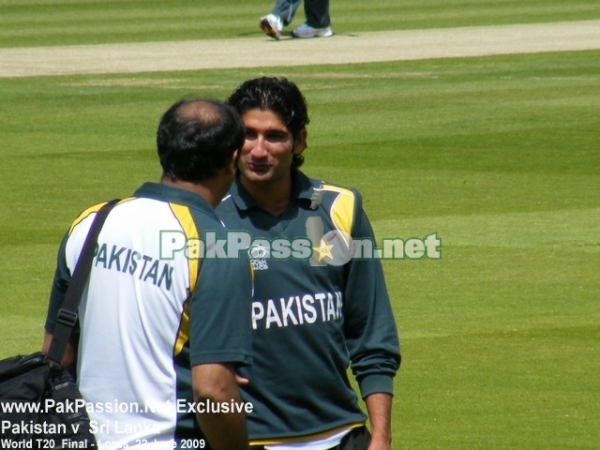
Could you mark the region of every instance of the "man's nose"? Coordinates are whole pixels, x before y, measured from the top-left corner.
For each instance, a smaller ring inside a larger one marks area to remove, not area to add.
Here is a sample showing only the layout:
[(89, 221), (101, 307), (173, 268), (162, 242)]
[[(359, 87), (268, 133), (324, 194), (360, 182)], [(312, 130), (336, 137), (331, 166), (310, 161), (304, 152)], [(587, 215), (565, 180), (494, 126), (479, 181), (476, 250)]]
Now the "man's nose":
[(251, 155), (256, 158), (262, 158), (266, 157), (268, 154), (265, 138), (260, 136), (255, 140), (254, 145), (251, 151)]

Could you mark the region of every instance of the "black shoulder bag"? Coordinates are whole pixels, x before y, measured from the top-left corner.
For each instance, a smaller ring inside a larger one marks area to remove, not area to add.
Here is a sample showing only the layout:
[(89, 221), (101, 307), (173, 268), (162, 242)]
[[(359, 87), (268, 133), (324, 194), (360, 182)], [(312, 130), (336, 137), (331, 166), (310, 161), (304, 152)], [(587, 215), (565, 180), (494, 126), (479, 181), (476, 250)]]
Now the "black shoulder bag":
[(51, 345), (47, 354), (39, 352), (27, 356), (19, 355), (0, 361), (0, 438), (1, 448), (63, 449), (72, 448), (97, 449), (97, 445), (85, 403), (76, 384), (71, 376), (61, 364), (73, 328), (77, 320), (79, 303), (88, 280), (99, 233), (109, 212), (119, 200), (113, 200), (102, 207), (97, 214), (87, 236), (63, 303), (58, 315)]

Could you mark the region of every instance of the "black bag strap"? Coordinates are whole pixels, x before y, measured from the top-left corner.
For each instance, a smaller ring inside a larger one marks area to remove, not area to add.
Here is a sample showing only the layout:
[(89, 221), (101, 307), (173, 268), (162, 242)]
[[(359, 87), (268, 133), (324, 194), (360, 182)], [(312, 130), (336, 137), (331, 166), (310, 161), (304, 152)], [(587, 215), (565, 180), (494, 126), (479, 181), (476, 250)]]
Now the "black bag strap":
[(76, 323), (78, 318), (78, 307), (90, 274), (98, 237), (101, 229), (110, 211), (120, 200), (116, 199), (107, 203), (99, 209), (89, 230), (80, 255), (69, 284), (62, 307), (59, 311), (50, 347), (45, 358), (57, 364), (61, 364), (72, 330)]

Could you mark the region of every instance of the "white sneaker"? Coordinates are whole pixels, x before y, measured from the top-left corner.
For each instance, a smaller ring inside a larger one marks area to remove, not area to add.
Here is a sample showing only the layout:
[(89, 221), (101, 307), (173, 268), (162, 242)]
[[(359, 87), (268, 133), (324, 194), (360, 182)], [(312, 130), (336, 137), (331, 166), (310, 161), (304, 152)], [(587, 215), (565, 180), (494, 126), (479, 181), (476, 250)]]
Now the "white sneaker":
[(283, 24), (281, 18), (273, 14), (270, 14), (261, 18), (259, 25), (262, 31), (269, 36), (275, 39), (280, 40), (281, 32), (283, 28)]
[(323, 28), (314, 28), (310, 26), (306, 23), (300, 26), (292, 31), (292, 36), (298, 38), (328, 37), (332, 36), (333, 34), (332, 30), (330, 26)]

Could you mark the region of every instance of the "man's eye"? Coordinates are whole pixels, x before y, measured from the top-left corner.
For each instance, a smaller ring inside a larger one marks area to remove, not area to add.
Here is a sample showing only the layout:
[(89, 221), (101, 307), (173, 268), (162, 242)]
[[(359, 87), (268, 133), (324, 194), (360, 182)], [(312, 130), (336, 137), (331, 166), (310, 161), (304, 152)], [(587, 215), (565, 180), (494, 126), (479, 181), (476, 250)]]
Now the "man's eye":
[(284, 141), (287, 137), (285, 134), (279, 133), (272, 133), (268, 135), (267, 134), (266, 138), (268, 141), (273, 142), (280, 142)]

